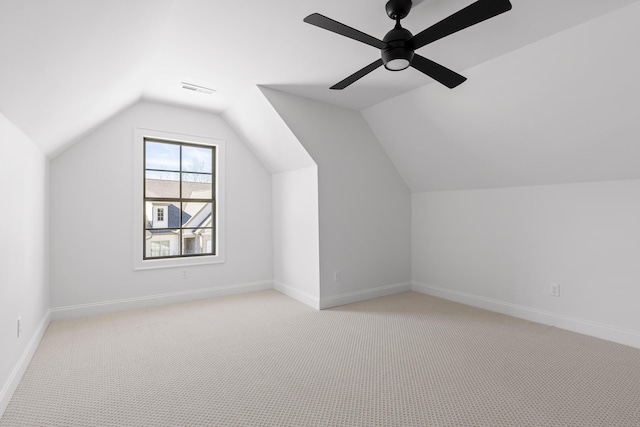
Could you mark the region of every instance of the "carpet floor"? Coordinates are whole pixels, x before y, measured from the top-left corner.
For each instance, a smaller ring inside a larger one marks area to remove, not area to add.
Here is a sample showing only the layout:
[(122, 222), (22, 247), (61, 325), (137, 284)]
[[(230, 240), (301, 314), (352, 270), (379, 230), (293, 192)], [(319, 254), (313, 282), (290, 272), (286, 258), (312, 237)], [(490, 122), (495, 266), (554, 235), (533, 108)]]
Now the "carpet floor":
[(266, 291), (51, 323), (43, 339), (0, 422), (0, 426), (468, 426), (640, 426), (640, 350), (412, 292), (408, 292), (318, 312), (275, 291)]

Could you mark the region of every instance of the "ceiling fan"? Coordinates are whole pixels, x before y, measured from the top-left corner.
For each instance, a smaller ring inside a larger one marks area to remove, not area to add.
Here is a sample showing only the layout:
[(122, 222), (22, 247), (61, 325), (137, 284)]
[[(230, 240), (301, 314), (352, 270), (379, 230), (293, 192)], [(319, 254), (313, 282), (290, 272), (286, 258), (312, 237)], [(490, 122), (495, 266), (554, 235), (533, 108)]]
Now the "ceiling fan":
[(400, 21), (408, 15), (412, 6), (412, 0), (391, 0), (386, 3), (387, 16), (396, 21), (395, 27), (380, 40), (353, 28), (317, 13), (312, 14), (304, 18), (305, 22), (372, 46), (381, 50), (381, 58), (368, 65), (336, 84), (330, 88), (340, 90), (345, 88), (382, 65), (387, 69), (393, 71), (403, 70), (411, 66), (448, 87), (453, 88), (464, 82), (466, 78), (451, 70), (416, 53), (415, 50), (437, 40), (510, 10), (512, 6), (509, 0), (479, 0), (464, 8), (415, 35), (401, 26)]

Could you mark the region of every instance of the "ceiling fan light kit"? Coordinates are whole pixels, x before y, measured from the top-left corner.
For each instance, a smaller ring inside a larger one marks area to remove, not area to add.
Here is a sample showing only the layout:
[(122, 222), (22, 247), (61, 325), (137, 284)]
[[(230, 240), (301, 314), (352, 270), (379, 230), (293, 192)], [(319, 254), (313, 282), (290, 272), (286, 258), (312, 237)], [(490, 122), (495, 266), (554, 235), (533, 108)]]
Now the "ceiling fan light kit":
[(311, 24), (380, 49), (381, 53), (381, 58), (368, 65), (330, 88), (341, 90), (383, 65), (389, 71), (402, 71), (410, 66), (448, 87), (453, 88), (464, 82), (467, 78), (414, 52), (416, 50), (428, 44), (454, 33), (510, 10), (512, 6), (509, 0), (479, 0), (462, 9), (419, 33), (414, 36), (410, 31), (402, 27), (400, 21), (408, 15), (412, 6), (412, 0), (389, 0), (385, 7), (387, 15), (396, 22), (395, 27), (384, 36), (381, 40), (317, 13), (307, 16), (303, 21)]
[(397, 21), (396, 27), (387, 33), (382, 41), (388, 46), (382, 50), (381, 54), (383, 62), (385, 68), (392, 71), (399, 71), (408, 68), (411, 64), (414, 54), (414, 50), (407, 46), (407, 42), (414, 36), (408, 31), (400, 26), (400, 18)]

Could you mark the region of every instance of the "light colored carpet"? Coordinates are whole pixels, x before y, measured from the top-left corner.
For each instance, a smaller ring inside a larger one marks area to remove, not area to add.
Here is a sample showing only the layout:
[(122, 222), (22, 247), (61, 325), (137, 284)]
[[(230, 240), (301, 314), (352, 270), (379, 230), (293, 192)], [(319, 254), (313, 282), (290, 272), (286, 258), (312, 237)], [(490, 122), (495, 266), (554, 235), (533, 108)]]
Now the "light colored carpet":
[(272, 290), (255, 293), (69, 321), (52, 322), (1, 421), (0, 426), (445, 426), (640, 426), (640, 350), (410, 292), (318, 312)]

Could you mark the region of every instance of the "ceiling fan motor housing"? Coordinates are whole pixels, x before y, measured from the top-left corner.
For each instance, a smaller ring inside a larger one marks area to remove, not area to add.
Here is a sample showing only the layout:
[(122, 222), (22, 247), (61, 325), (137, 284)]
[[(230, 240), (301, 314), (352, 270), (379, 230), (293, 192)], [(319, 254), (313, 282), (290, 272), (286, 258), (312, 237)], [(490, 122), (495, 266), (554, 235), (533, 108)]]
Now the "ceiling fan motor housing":
[(381, 52), (383, 63), (388, 70), (395, 71), (399, 71), (405, 69), (410, 65), (414, 55), (414, 50), (408, 45), (408, 41), (413, 37), (412, 33), (406, 29), (401, 27), (398, 22), (395, 28), (388, 32), (382, 41), (387, 45)]

